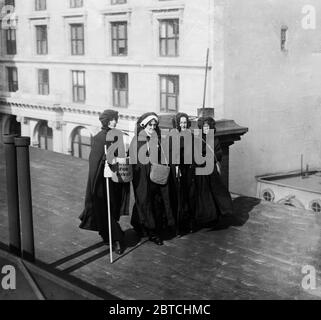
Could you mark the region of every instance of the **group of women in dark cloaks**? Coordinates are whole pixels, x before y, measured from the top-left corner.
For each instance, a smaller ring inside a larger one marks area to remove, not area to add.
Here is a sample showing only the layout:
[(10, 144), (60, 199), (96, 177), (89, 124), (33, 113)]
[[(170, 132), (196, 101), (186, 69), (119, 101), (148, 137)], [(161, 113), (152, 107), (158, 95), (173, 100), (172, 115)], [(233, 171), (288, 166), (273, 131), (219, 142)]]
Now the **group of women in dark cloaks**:
[[(134, 229), (140, 237), (149, 236), (149, 240), (158, 245), (162, 245), (164, 230), (175, 230), (177, 235), (181, 235), (193, 232), (204, 226), (214, 226), (222, 216), (232, 214), (232, 200), (229, 192), (222, 182), (216, 163), (222, 160), (222, 151), (218, 137), (214, 138), (214, 149), (209, 149), (216, 154), (213, 158), (215, 162), (214, 169), (211, 174), (203, 175), (196, 175), (195, 171), (198, 165), (193, 161), (189, 164), (184, 163), (184, 145), (181, 140), (179, 149), (180, 157), (179, 165), (168, 163), (170, 171), (166, 184), (157, 184), (151, 180), (151, 162), (141, 161), (138, 156), (132, 167), (133, 174), (132, 183), (135, 201), (131, 215), (131, 223)], [(109, 130), (114, 129), (118, 120), (118, 112), (111, 110), (105, 110), (99, 118), (102, 124), (102, 130), (94, 137), (89, 160), (89, 171), (85, 201), (85, 207), (80, 217), (81, 222), (80, 228), (88, 230), (98, 231), (104, 242), (109, 243), (106, 180), (104, 176), (105, 156), (105, 145), (110, 146), (112, 142), (106, 142), (106, 136)], [(129, 215), (130, 183), (117, 183), (109, 179), (110, 208), (112, 241), (116, 253), (122, 254), (126, 247), (124, 233), (119, 224), (120, 215)], [(157, 133), (159, 158), (160, 159), (162, 148), (160, 136), (159, 120), (156, 113), (150, 112), (141, 116), (137, 122), (135, 136), (132, 140), (129, 150), (138, 152), (145, 146), (147, 158), (150, 152), (149, 145), (150, 138)], [(198, 126), (202, 131), (202, 154), (206, 149), (206, 135), (209, 129), (215, 129), (215, 120), (210, 117), (200, 117), (198, 121)], [(184, 113), (178, 113), (173, 119), (173, 127), (180, 132), (190, 129), (191, 124), (188, 115)]]

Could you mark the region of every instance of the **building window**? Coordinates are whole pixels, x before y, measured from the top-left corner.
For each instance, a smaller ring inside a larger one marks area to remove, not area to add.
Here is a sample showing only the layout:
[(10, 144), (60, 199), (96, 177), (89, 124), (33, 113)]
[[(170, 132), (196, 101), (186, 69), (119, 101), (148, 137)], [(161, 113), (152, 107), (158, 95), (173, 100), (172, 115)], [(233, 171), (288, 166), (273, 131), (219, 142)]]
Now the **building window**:
[(7, 29), (6, 32), (6, 44), (7, 54), (10, 55), (14, 55), (17, 53), (16, 46), (16, 30), (14, 29)]
[(315, 200), (313, 201), (312, 202), (310, 206), (311, 210), (316, 213), (321, 213), (321, 201)]
[(41, 95), (49, 95), (49, 70), (47, 69), (39, 69), (38, 72), (38, 94)]
[(287, 51), (287, 35), (288, 27), (286, 26), (282, 26), (281, 29), (281, 50), (283, 51)]
[(76, 8), (83, 7), (83, 0), (70, 0), (70, 8)]
[(72, 156), (79, 158), (85, 159), (89, 159), (89, 155), (91, 150), (92, 142), (92, 136), (88, 130), (83, 127), (79, 127), (74, 130), (74, 132), (72, 138)]
[(261, 198), (265, 200), (266, 201), (273, 202), (275, 198), (274, 192), (270, 189), (267, 189), (263, 190), (261, 194)]
[(159, 40), (160, 52), (160, 56), (178, 56), (179, 54), (179, 20), (177, 19), (167, 19), (165, 20), (159, 20)]
[(35, 10), (38, 11), (46, 10), (46, 0), (35, 0)]
[(85, 102), (86, 98), (85, 81), (85, 72), (83, 71), (72, 71), (72, 76), (73, 96), (73, 101), (76, 102)]
[(122, 56), (127, 55), (127, 42), (128, 44), (127, 37), (127, 22), (112, 22), (111, 24), (111, 28), (112, 38), (111, 36), (112, 42), (112, 55), (117, 56)]
[(71, 54), (74, 55), (84, 55), (84, 25), (82, 24), (72, 24), (70, 25), (71, 29)]
[(15, 6), (15, 0), (5, 0), (5, 5), (7, 6), (8, 5)]
[(7, 67), (8, 85), (8, 91), (10, 92), (14, 92), (18, 91), (18, 77), (17, 68), (15, 67)]
[(48, 122), (46, 121), (40, 121), (38, 125), (38, 146), (40, 149), (49, 150), (53, 150), (53, 129), (48, 127)]
[(178, 111), (179, 89), (179, 76), (165, 75), (161, 75), (160, 78), (160, 110), (166, 112), (176, 112)]
[(266, 202), (267, 201), (271, 202), (272, 200), (272, 196), (270, 192), (267, 191), (263, 193), (263, 198)]
[(111, 4), (113, 5), (118, 4), (123, 4), (127, 3), (127, 0), (111, 0)]
[(47, 32), (47, 27), (46, 25), (42, 25), (40, 26), (36, 26), (36, 36), (37, 50), (37, 54), (40, 55), (46, 55), (48, 52)]
[(263, 193), (263, 198), (266, 202), (267, 201), (271, 202), (273, 198), (272, 194), (268, 191), (267, 191)]
[(121, 107), (123, 108), (128, 107), (128, 74), (126, 73), (114, 73), (112, 74), (113, 80), (112, 78), (113, 86), (113, 106), (117, 107)]

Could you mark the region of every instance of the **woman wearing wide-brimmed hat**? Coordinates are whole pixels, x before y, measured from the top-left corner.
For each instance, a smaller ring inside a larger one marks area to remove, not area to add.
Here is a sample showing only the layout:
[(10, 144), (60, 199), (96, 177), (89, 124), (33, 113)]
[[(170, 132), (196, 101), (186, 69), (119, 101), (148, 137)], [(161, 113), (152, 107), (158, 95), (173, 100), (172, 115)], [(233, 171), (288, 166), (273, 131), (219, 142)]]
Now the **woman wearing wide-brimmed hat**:
[[(208, 226), (212, 226), (224, 215), (229, 215), (233, 213), (233, 206), (231, 196), (228, 190), (223, 183), (218, 169), (217, 162), (220, 163), (222, 159), (222, 151), (219, 140), (216, 136), (214, 139), (214, 151), (210, 146), (208, 150), (213, 153), (214, 169), (212, 173), (208, 175), (195, 175), (196, 204), (195, 208), (196, 208), (195, 218), (199, 225)], [(216, 133), (215, 120), (211, 117), (202, 117), (198, 119), (198, 126), (202, 131), (202, 149), (201, 151), (204, 157), (206, 150), (206, 136), (211, 128)]]
[[(93, 137), (93, 143), (89, 158), (89, 171), (88, 178), (85, 201), (85, 207), (80, 217), (81, 221), (80, 228), (94, 231), (98, 231), (104, 242), (109, 243), (107, 198), (106, 181), (104, 175), (105, 159), (106, 161), (105, 150), (105, 145), (107, 150), (113, 142), (106, 142), (107, 133), (111, 130), (115, 128), (118, 120), (118, 112), (113, 110), (105, 110), (99, 117), (102, 125), (101, 131)], [(130, 183), (116, 183), (109, 179), (110, 210), (112, 239), (116, 253), (121, 254), (125, 249), (124, 234), (118, 222), (121, 215), (128, 215), (129, 211)], [(118, 136), (122, 136), (121, 131)]]
[(160, 180), (164, 179), (165, 182), (158, 183), (151, 179), (152, 163), (154, 161), (144, 161), (152, 156), (152, 150), (156, 150), (156, 161), (160, 162), (162, 147), (160, 141), (160, 137), (159, 120), (157, 114), (152, 112), (144, 113), (138, 120), (136, 127), (136, 134), (131, 143), (130, 148), (130, 156), (135, 158), (133, 165), (133, 187), (135, 198), (135, 202), (132, 214), (131, 223), (137, 233), (142, 237), (146, 232), (149, 237), (149, 240), (159, 245), (163, 244), (162, 234), (166, 226), (174, 226), (175, 224), (171, 205), (169, 185), (166, 181), (166, 166), (164, 166), (164, 177), (160, 176)]
[[(172, 189), (173, 203), (175, 203), (175, 215), (177, 227), (177, 233), (180, 235), (190, 232), (196, 231), (195, 214), (195, 167), (193, 162), (194, 146), (193, 139), (194, 141), (193, 135), (190, 129), (191, 123), (189, 116), (185, 113), (179, 112), (172, 119), (173, 128), (177, 130), (178, 133), (181, 133), (178, 143), (179, 149), (176, 151), (172, 142), (170, 150), (171, 150), (171, 158), (177, 156), (172, 153), (179, 151), (179, 164), (172, 164), (171, 167), (172, 181), (174, 182), (174, 186)], [(190, 156), (190, 161), (184, 158), (185, 154)], [(185, 132), (186, 136), (183, 138)]]

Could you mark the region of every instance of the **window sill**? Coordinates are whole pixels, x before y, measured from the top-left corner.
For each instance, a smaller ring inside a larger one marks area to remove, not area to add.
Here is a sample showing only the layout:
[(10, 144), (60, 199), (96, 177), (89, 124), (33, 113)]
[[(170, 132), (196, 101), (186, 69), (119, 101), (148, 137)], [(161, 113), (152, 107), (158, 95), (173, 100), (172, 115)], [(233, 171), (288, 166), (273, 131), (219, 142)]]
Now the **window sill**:
[(113, 105), (113, 108), (119, 110), (126, 110), (130, 107), (129, 106), (121, 107), (122, 106), (117, 106)]
[(5, 53), (2, 57), (1, 55), (1, 58), (8, 59), (13, 59), (18, 55), (16, 54), (9, 54)]
[(17, 97), (19, 98), (20, 96), (19, 91), (13, 92), (5, 91), (1, 91), (3, 92), (0, 92), (1, 97), (10, 98), (17, 98)]
[(163, 56), (159, 55), (158, 58), (163, 59), (167, 59), (165, 58), (171, 59), (176, 58), (180, 58), (180, 56), (178, 55), (173, 55)]
[(49, 20), (50, 18), (50, 14), (49, 16), (48, 12), (44, 11), (45, 12), (40, 11), (42, 12), (36, 12), (29, 16), (28, 17), (29, 20), (38, 20), (42, 19), (41, 20), (45, 19)]
[(124, 7), (121, 5), (111, 5), (108, 8), (100, 11), (101, 14), (106, 15), (124, 14), (127, 14), (132, 13), (132, 8), (128, 7)]
[(76, 107), (76, 106), (83, 107), (86, 103), (86, 101), (72, 101), (71, 104)]
[(159, 3), (157, 6), (151, 7), (148, 8), (149, 11), (157, 13), (158, 12), (162, 12), (179, 11), (184, 11), (185, 7), (186, 6), (182, 3), (173, 4), (169, 5), (168, 3)]
[(108, 57), (113, 58), (127, 58), (130, 56), (126, 55), (111, 55)]
[(62, 15), (63, 18), (70, 18), (79, 17), (83, 17), (87, 16), (87, 11), (82, 8), (78, 8), (78, 10), (73, 8), (70, 11), (66, 12), (65, 11)]

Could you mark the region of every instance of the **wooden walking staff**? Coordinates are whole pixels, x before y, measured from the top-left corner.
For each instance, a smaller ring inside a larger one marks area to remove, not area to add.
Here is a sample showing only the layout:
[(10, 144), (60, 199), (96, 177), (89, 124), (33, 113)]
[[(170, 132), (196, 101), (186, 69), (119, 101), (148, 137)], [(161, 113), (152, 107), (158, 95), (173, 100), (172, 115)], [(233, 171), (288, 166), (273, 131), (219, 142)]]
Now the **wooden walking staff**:
[(180, 194), (181, 190), (180, 171), (179, 165), (177, 168), (177, 200), (178, 204), (177, 211), (177, 219), (176, 232), (176, 236), (179, 236), (180, 234), (180, 227), (181, 209), (181, 198)]
[(109, 167), (107, 160), (107, 148), (105, 144), (105, 152), (106, 158), (105, 165), (104, 176), (106, 179), (107, 200), (108, 219), (109, 238), (110, 259), (110, 263), (113, 263), (112, 246), (112, 241), (111, 224), (111, 220), (110, 201), (109, 182), (109, 178), (113, 177), (112, 176), (112, 173)]

